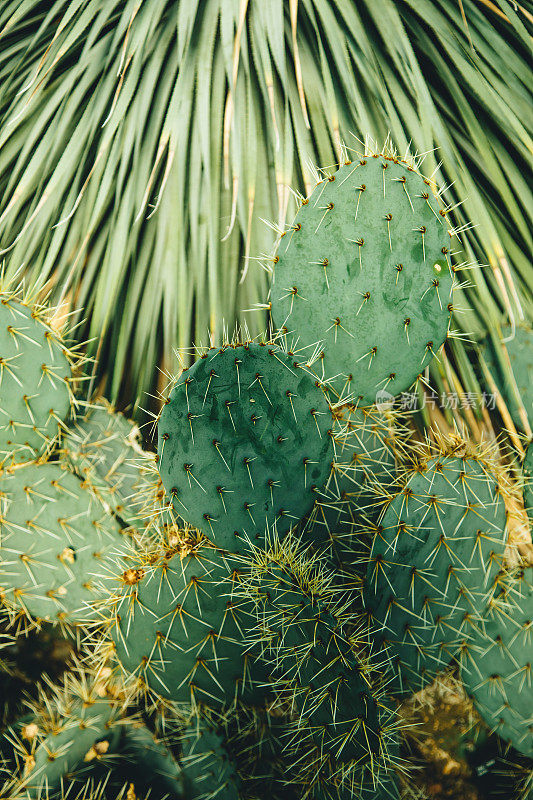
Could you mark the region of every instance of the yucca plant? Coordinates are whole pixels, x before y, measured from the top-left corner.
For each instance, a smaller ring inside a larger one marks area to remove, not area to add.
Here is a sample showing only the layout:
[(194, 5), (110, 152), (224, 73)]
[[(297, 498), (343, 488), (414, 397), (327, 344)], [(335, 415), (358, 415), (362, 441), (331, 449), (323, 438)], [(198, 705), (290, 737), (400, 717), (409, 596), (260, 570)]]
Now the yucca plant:
[[(527, 123), (530, 100), (528, 57), (533, 16), (523, 5), (505, 0), (362, 0), (353, 3), (340, 0), (144, 0), (5, 0), (0, 6), (0, 252), (11, 275), (23, 265), (31, 284), (51, 286), (53, 300), (86, 310), (80, 336), (90, 337), (110, 399), (139, 397), (158, 387), (156, 364), (173, 371), (172, 348), (188, 348), (194, 340), (219, 342), (224, 326), (245, 318), (243, 311), (265, 300), (267, 280), (259, 265), (275, 237), (265, 218), (280, 227), (296, 208), (289, 184), (307, 194), (314, 182), (313, 162), (325, 168), (335, 164), (367, 132), (381, 142), (389, 135), (399, 149), (425, 155), (423, 170), (449, 186), (445, 198), (455, 223), (463, 232), (464, 261), (486, 266), (471, 266), (460, 325), (477, 339), (491, 328), (497, 341), (499, 323), (531, 320), (533, 278), (527, 256), (531, 243), (527, 214), (533, 205), (525, 176), (532, 142)], [(479, 391), (463, 342), (456, 340), (445, 359), (433, 369), (437, 385)], [(249, 321), (253, 332), (265, 324), (259, 313)]]

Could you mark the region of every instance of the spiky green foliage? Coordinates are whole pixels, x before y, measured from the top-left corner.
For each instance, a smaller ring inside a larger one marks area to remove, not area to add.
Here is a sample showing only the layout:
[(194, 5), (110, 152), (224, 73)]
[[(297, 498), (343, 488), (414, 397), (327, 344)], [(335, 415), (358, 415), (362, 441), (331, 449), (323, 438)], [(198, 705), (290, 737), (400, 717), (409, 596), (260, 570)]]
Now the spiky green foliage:
[(521, 570), (505, 582), (500, 593), (488, 607), (484, 616), (484, 625), (465, 641), (461, 650), (461, 674), (466, 690), (470, 693), (479, 712), (491, 730), (529, 757), (533, 756), (533, 566)]
[(441, 453), (428, 451), (426, 458), (404, 476), (402, 483), (387, 501), (374, 538), (367, 571), (364, 600), (370, 620), (382, 630), (373, 640), (374, 646), (388, 651), (395, 667), (395, 678), (390, 688), (399, 694), (415, 691), (432, 681), (438, 671), (449, 662), (465, 636), (480, 619), (480, 612), (494, 588), (494, 583), (501, 566), (507, 538), (503, 477), (495, 473), (491, 459), (468, 449), (463, 441), (453, 439)]
[(354, 161), (349, 160), (337, 172), (324, 176), (302, 204), (289, 230), (282, 235), (276, 254), (270, 298), (274, 326), (311, 353), (317, 348), (322, 362), (314, 367), (320, 379), (327, 382), (341, 402), (376, 403), (380, 389), (396, 395), (410, 386), (446, 340), (452, 311), (453, 270), (450, 253), (453, 243), (433, 185), (407, 163), (383, 152)]
[(70, 415), (73, 399), (71, 384), (73, 380), (72, 369), (74, 358), (60, 332), (52, 327), (50, 310), (34, 301), (20, 289), (11, 290), (0, 283), (0, 466), (29, 461), (50, 450), (64, 426), (64, 422)]
[(186, 790), (186, 797), (192, 800), (240, 800), (239, 782), (233, 765), (224, 744), (224, 740), (214, 725), (204, 717), (195, 715), (180, 735), (180, 763), (183, 773)]
[(322, 390), (305, 370), (305, 363), (296, 355), (284, 352), (273, 343), (249, 343), (209, 350), (188, 370), (182, 373), (162, 409), (158, 425), (159, 472), (176, 512), (222, 548), (237, 552), (245, 550), (249, 541), (260, 544), (264, 540), (265, 528), (275, 524), (282, 534), (311, 508), (317, 489), (325, 483), (333, 455), (331, 414)]
[(293, 768), (297, 767), (305, 790), (305, 797), (312, 797), (315, 791), (326, 797), (358, 796), (363, 787), (379, 788), (387, 769), (398, 762), (398, 733), (394, 710), (389, 705), (382, 691), (382, 678), (365, 651), (359, 647), (357, 621), (349, 612), (352, 596), (336, 588), (332, 577), (302, 550), (297, 541), (285, 542), (281, 546), (276, 541), (268, 551), (257, 551), (254, 558), (242, 572), (236, 594), (244, 598), (246, 609), (251, 603), (250, 620), (244, 628), (245, 639), (252, 654), (257, 653), (267, 665), (275, 689), (295, 712), (284, 754)]
[(250, 256), (270, 251), (271, 238), (262, 218), (283, 221), (289, 202), (288, 184), (305, 191), (313, 180), (308, 160), (327, 166), (342, 158), (340, 140), (371, 131), (381, 142), (389, 132), (403, 153), (410, 141), (415, 152), (428, 154), (423, 168), (430, 175), (442, 160), (439, 178), (454, 185), (448, 194), (450, 204), (468, 198), (454, 214), (460, 224), (473, 220), (478, 226), (466, 232), (466, 251), (491, 268), (471, 272), (480, 300), (465, 329), (486, 329), (489, 319), (512, 310), (521, 316), (520, 297), (530, 298), (527, 168), (532, 137), (526, 123), (529, 106), (529, 42), (525, 4), (476, 2), (365, 0), (359, 5), (320, 0), (304, 3), (227, 2), (126, 2), (122, 0), (28, 0), (24, 5), (12, 0), (1, 7), (0, 104), (0, 240), (14, 270), (24, 263), (33, 277), (54, 278), (54, 291), (85, 307), (90, 335), (101, 339), (99, 371), (106, 372), (113, 399), (121, 386), (128, 400), (155, 385), (157, 361), (170, 359), (173, 346), (187, 346), (209, 328), (216, 338), (240, 310), (263, 298), (265, 283), (259, 270), (250, 270), (245, 283), (237, 286)]
[(115, 656), (128, 686), (138, 692), (148, 692), (179, 702), (211, 706), (232, 705), (242, 698), (260, 703), (265, 691), (260, 684), (267, 681), (267, 674), (254, 657), (245, 652), (242, 643), (241, 611), (232, 600), (232, 584), (238, 579), (223, 554), (209, 547), (202, 547), (185, 536), (174, 547), (162, 552), (138, 556), (125, 571), (117, 576), (118, 590), (115, 598), (103, 605), (103, 614), (109, 617), (107, 632), (113, 639)]
[(522, 430), (527, 430), (527, 426), (533, 425), (533, 333), (530, 324), (523, 323), (519, 325), (503, 325), (499, 331), (492, 331), (491, 335), (487, 335), (482, 352), (491, 375), (509, 410), (515, 425)]
[(138, 496), (144, 476), (143, 452), (139, 443), (139, 431), (136, 425), (121, 414), (116, 412), (106, 400), (100, 400), (95, 403), (85, 404), (84, 413), (79, 414), (75, 424), (68, 429), (64, 438), (62, 452), (78, 473), (100, 491), (115, 513), (127, 525), (139, 526), (140, 522), (137, 504)]
[(37, 622), (46, 620), (75, 625), (90, 616), (89, 606), (98, 596), (98, 584), (106, 576), (105, 559), (120, 548), (122, 539), (118, 523), (104, 508), (97, 494), (63, 464), (49, 462), (26, 465), (0, 475), (0, 600), (14, 618), (21, 613)]

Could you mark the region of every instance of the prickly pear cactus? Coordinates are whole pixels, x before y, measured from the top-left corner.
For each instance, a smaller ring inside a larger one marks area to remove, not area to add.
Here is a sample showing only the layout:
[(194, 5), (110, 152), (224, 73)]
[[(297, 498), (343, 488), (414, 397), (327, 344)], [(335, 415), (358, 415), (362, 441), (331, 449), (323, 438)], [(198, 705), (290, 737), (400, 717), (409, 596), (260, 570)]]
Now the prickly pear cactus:
[(32, 460), (42, 453), (49, 451), (58, 437), (73, 405), (72, 391), (74, 354), (69, 351), (61, 334), (50, 325), (51, 315), (47, 309), (28, 298), (20, 291), (5, 290), (0, 285), (0, 465), (19, 463)]
[(119, 588), (117, 600), (111, 611), (109, 634), (113, 637), (115, 654), (129, 686), (141, 693), (146, 691), (179, 702), (203, 703), (212, 707), (231, 705), (243, 697), (250, 702), (259, 702), (266, 692), (261, 686), (269, 677), (255, 657), (246, 653), (242, 645), (241, 610), (232, 600), (232, 584), (239, 579), (222, 554), (212, 548), (199, 546), (184, 540), (174, 549), (160, 555), (142, 557), (116, 578)]
[(264, 541), (266, 528), (275, 525), (279, 534), (284, 532), (312, 507), (316, 489), (324, 484), (331, 467), (333, 452), (331, 432), (332, 419), (324, 394), (307, 372), (301, 358), (284, 352), (274, 344), (249, 343), (210, 351), (180, 376), (162, 410), (158, 427), (159, 468), (163, 483), (177, 513), (187, 522), (199, 529), (219, 547), (235, 552), (246, 550), (249, 542), (260, 544)]
[(80, 476), (89, 481), (98, 490), (117, 516), (127, 525), (139, 525), (140, 515), (137, 506), (137, 498), (144, 476), (144, 463), (146, 459), (139, 443), (139, 431), (136, 425), (119, 412), (118, 414), (106, 400), (100, 400), (86, 406), (78, 416), (75, 425), (71, 426), (64, 437), (62, 453)]
[(387, 704), (382, 688), (382, 679), (365, 652), (359, 648), (357, 634), (352, 640), (349, 631), (355, 620), (348, 611), (347, 595), (332, 584), (330, 575), (306, 557), (299, 556), (297, 543), (286, 542), (264, 553), (241, 574), (236, 594), (252, 604), (251, 619), (244, 628), (250, 653), (258, 654), (267, 665), (275, 689), (296, 712), (292, 725), (292, 734), (285, 755), (299, 762), (306, 784), (327, 796), (358, 795), (370, 778), (377, 783), (391, 765), (397, 751), (396, 713)]
[(0, 601), (15, 615), (22, 612), (37, 621), (47, 620), (70, 624), (76, 624), (88, 618), (90, 605), (98, 595), (98, 583), (106, 578), (105, 559), (120, 549), (122, 538), (118, 524), (104, 508), (96, 494), (63, 464), (49, 462), (23, 466), (0, 476)]
[(345, 165), (336, 172), (323, 178), (300, 208), (292, 225), (281, 238), (275, 259), (270, 308), (275, 326), (310, 354), (317, 348), (322, 357), (313, 367), (319, 377), (326, 380), (341, 400), (366, 405), (374, 403), (379, 390), (395, 395), (408, 388), (431, 360), (447, 337), (451, 311), (453, 273), (449, 253), (452, 248), (445, 217), (430, 182), (403, 160), (376, 153)]
[(89, 687), (83, 680), (79, 681), (68, 673), (63, 684), (47, 694), (40, 693), (39, 702), (31, 704), (31, 710), (21, 723), (14, 726), (8, 739), (12, 749), (8, 760), (14, 772), (17, 768), (21, 771), (19, 783), (26, 793), (20, 796), (31, 798), (41, 797), (43, 790), (53, 795), (54, 791), (58, 791), (71, 773), (89, 768), (118, 749), (123, 729), (120, 718), (119, 705), (110, 698), (99, 695), (94, 686)]
[(381, 628), (381, 633), (373, 638), (375, 646), (381, 646), (388, 652), (396, 667), (395, 693), (415, 692), (433, 679), (438, 671), (447, 665), (469, 630), (480, 619), (480, 612), (494, 588), (494, 581), (501, 567), (506, 543), (506, 510), (500, 485), (488, 462), (480, 454), (463, 452), (460, 442), (453, 442), (448, 454), (444, 451), (421, 461), (387, 503), (372, 545), (363, 599), (372, 623)]
[(240, 800), (238, 777), (224, 745), (224, 740), (214, 725), (204, 717), (195, 715), (180, 735), (180, 765), (182, 769), (186, 791), (185, 796), (190, 800)]
[(150, 787), (150, 797), (157, 798), (177, 798), (177, 800), (187, 797), (183, 771), (164, 741), (155, 736), (141, 723), (125, 725), (120, 750), (120, 759), (126, 763), (122, 766), (121, 773), (127, 775), (129, 781), (137, 791), (138, 786)]
[(490, 729), (526, 756), (533, 757), (533, 638), (532, 634), (533, 616), (533, 565), (519, 571), (517, 575), (507, 580), (500, 595), (490, 604), (485, 613), (482, 625), (464, 642), (461, 652), (461, 675), (466, 689), (471, 695), (478, 710)]

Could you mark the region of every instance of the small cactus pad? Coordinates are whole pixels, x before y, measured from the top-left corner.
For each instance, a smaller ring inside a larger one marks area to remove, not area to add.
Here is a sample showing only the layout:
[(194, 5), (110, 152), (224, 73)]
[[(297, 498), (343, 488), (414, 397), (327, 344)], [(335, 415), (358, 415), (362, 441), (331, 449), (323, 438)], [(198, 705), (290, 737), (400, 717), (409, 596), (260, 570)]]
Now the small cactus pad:
[(284, 532), (310, 509), (315, 498), (315, 488), (323, 485), (330, 470), (333, 451), (331, 432), (332, 418), (324, 394), (294, 356), (286, 353), (272, 344), (251, 343), (210, 351), (179, 378), (161, 412), (158, 429), (159, 470), (166, 490), (171, 497), (176, 512), (201, 531), (219, 547), (235, 552), (245, 550), (248, 540), (259, 545), (264, 539), (266, 527), (276, 524), (278, 533)]
[(282, 236), (276, 256), (271, 294), (271, 307), (275, 327), (298, 341), (299, 348), (308, 347), (309, 356), (318, 345), (323, 349), (323, 359), (318, 376), (327, 379), (339, 398), (367, 405), (374, 403), (379, 390), (397, 394), (411, 385), (446, 339), (451, 314), (452, 272), (449, 251), (451, 246), (446, 223), (430, 183), (404, 162), (382, 155), (375, 155), (347, 164), (331, 175), (323, 178), (300, 208), (292, 226)]
[(240, 611), (231, 599), (233, 576), (227, 563), (218, 551), (204, 547), (187, 555), (184, 542), (181, 548), (155, 560), (149, 557), (126, 570), (121, 577), (122, 589), (118, 596), (109, 631), (115, 643), (115, 650), (118, 661), (130, 685), (179, 702), (203, 703), (211, 706), (230, 705), (242, 695), (248, 698), (263, 697), (264, 691), (255, 689), (254, 682), (265, 683), (267, 676), (253, 658), (245, 654), (241, 641)]
[(0, 600), (11, 610), (23, 611), (35, 619), (71, 623), (81, 622), (90, 612), (88, 606), (96, 599), (98, 578), (105, 574), (104, 557), (120, 547), (122, 539), (117, 523), (105, 510), (97, 496), (70, 471), (57, 462), (27, 465), (3, 474), (0, 478)]
[(13, 728), (9, 739), (12, 749), (8, 762), (12, 762), (23, 769), (23, 784), (26, 790), (21, 796), (27, 798), (55, 797), (54, 790), (58, 791), (74, 770), (81, 772), (107, 758), (118, 749), (123, 729), (117, 705), (113, 700), (101, 697), (83, 681), (76, 681), (68, 672), (64, 683), (47, 694), (40, 693), (40, 703), (32, 703), (32, 712)]
[(346, 566), (346, 562), (353, 556), (353, 549), (361, 544), (361, 532), (366, 522), (376, 519), (380, 509), (378, 498), (395, 480), (397, 467), (408, 451), (409, 435), (398, 414), (391, 411), (384, 412), (374, 407), (356, 408), (352, 406), (344, 406), (334, 412), (335, 462), (332, 467), (325, 489), (318, 496), (312, 511), (303, 525), (303, 536), (305, 540), (322, 544), (322, 549), (340, 565)]
[(472, 697), (479, 712), (491, 730), (529, 758), (533, 755), (533, 567), (530, 566), (519, 571), (518, 575), (506, 583), (502, 592), (489, 607), (485, 615), (484, 629), (480, 628), (462, 647), (461, 671), (463, 682), (467, 691)]
[(186, 788), (185, 796), (189, 800), (241, 800), (238, 788), (238, 779), (233, 765), (224, 746), (224, 739), (217, 731), (215, 726), (200, 716), (191, 719), (189, 724), (182, 733), (179, 742), (181, 751), (179, 763), (182, 769)]
[(143, 478), (143, 455), (139, 442), (139, 431), (136, 425), (120, 413), (115, 412), (110, 404), (104, 400), (88, 405), (83, 416), (79, 415), (74, 426), (70, 428), (64, 438), (63, 453), (75, 469), (83, 478), (87, 478), (101, 493), (115, 513), (128, 525), (135, 525), (139, 520), (136, 500)]
[(364, 601), (373, 625), (381, 627), (382, 633), (374, 638), (374, 646), (386, 648), (396, 668), (397, 682), (393, 688), (398, 693), (416, 691), (432, 680), (437, 672), (449, 662), (471, 624), (478, 620), (484, 597), (493, 590), (496, 576), (501, 566), (506, 540), (506, 512), (499, 485), (483, 460), (469, 456), (440, 455), (418, 465), (389, 503), (375, 535), (367, 571)]
[(70, 382), (72, 378), (71, 358), (60, 334), (47, 323), (45, 311), (41, 308), (23, 300), (21, 296), (0, 290), (0, 463), (19, 463), (32, 460), (49, 448), (60, 432), (62, 421), (68, 417), (72, 403)]
[(157, 738), (141, 723), (125, 726), (120, 751), (121, 759), (126, 759), (127, 767), (121, 770), (135, 786), (149, 786), (151, 790), (150, 797), (167, 799), (189, 797), (185, 789), (184, 776), (181, 768), (175, 760), (171, 751), (164, 741)]

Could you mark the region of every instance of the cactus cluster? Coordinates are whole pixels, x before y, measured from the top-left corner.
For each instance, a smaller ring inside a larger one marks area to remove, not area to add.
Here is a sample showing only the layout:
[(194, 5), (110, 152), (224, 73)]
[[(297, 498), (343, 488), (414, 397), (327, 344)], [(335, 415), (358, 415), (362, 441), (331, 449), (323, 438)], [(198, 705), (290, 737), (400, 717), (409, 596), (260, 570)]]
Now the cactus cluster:
[(245, 336), (198, 352), (197, 361), (173, 380), (157, 418), (157, 454), (142, 451), (138, 429), (105, 401), (83, 397), (80, 370), (48, 314), (17, 291), (1, 290), (0, 395), (10, 421), (0, 431), (0, 599), (7, 653), (13, 635), (55, 625), (79, 652), (58, 687), (49, 679), (5, 732), (0, 750), (1, 796), (21, 800), (145, 800), (397, 800), (412, 797), (406, 732), (411, 727), (399, 705), (450, 669), (455, 669), (489, 729), (527, 758), (533, 756), (531, 690), (531, 567), (518, 564), (509, 532), (509, 508), (523, 486), (526, 509), (531, 507), (531, 447), (518, 480), (516, 464), (494, 444), (473, 443), (457, 431), (427, 430), (423, 441), (414, 420), (395, 403), (395, 396), (418, 379), (449, 336), (455, 281), (451, 228), (435, 187), (411, 162), (388, 152), (367, 154), (321, 179), (276, 245), (270, 294), (272, 330), (254, 341)]

